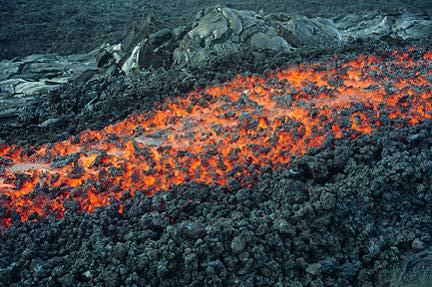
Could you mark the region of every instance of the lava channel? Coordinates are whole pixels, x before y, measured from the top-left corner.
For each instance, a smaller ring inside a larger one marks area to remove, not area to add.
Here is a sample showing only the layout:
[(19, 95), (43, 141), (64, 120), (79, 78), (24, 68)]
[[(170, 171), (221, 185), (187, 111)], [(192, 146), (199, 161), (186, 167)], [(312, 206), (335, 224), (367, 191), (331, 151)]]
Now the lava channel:
[(253, 183), (257, 175), (266, 170), (288, 165), (292, 155), (303, 155), (310, 148), (320, 147), (327, 138), (356, 137), (362, 134), (370, 134), (382, 125), (414, 125), (431, 117), (432, 52), (412, 48), (405, 50), (357, 57), (350, 61), (334, 58), (326, 62), (292, 65), (261, 76), (238, 76), (229, 82), (172, 98), (157, 106), (154, 110), (132, 115), (124, 120), (98, 131), (88, 130), (65, 141), (34, 147), (0, 146), (0, 226), (7, 227), (15, 221), (35, 220), (41, 216), (53, 215), (59, 218), (64, 215), (66, 202), (75, 202), (78, 211), (89, 212), (115, 201), (120, 201), (123, 195), (144, 192), (150, 195), (157, 190), (169, 190), (172, 186), (192, 181), (227, 186), (247, 186)]

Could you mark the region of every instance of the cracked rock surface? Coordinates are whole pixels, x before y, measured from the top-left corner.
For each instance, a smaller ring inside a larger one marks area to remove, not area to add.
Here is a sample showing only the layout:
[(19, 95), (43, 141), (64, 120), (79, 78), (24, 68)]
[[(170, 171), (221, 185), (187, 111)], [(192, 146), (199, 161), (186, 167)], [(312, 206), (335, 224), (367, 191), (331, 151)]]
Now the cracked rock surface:
[(66, 56), (61, 56), (53, 54), (38, 54), (10, 61), (0, 61), (0, 105), (2, 108), (0, 112), (0, 118), (11, 117), (17, 116), (19, 113), (18, 109), (33, 101), (36, 96), (47, 93), (50, 91), (58, 88), (64, 84), (75, 80), (85, 72), (96, 68), (95, 53), (91, 53)]
[[(147, 26), (133, 28), (121, 43), (107, 46), (89, 53), (66, 56), (51, 54), (34, 55), (11, 61), (0, 61), (0, 100), (3, 105), (11, 105), (10, 97), (17, 98), (27, 97), (49, 92), (66, 83), (78, 80), (83, 83), (95, 78), (96, 73), (99, 78), (121, 73), (131, 76), (150, 69), (166, 69), (192, 68), (204, 65), (208, 62), (237, 53), (260, 53), (264, 51), (289, 54), (299, 50), (331, 50), (350, 43), (355, 40), (380, 39), (387, 37), (406, 40), (426, 38), (432, 36), (432, 20), (426, 15), (397, 11), (392, 13), (379, 11), (362, 14), (354, 14), (328, 19), (319, 17), (313, 18), (280, 12), (266, 15), (261, 12), (233, 9), (226, 6), (219, 5), (201, 11), (191, 24), (170, 29), (165, 28), (151, 34)], [(1, 113), (0, 117), (14, 116), (17, 112), (7, 108)]]
[(174, 52), (174, 64), (180, 66), (189, 65), (194, 66), (199, 65), (206, 61), (212, 56), (224, 55), (243, 50), (255, 51), (266, 50), (288, 53), (305, 46), (316, 46), (325, 48), (338, 46), (341, 39), (332, 21), (320, 18), (310, 19), (304, 16), (290, 16), (284, 13), (272, 14), (265, 16), (260, 13), (250, 11), (236, 10), (223, 6), (218, 6), (202, 11), (198, 16), (192, 28), (183, 38)]
[(409, 39), (426, 38), (432, 36), (432, 22), (429, 16), (426, 15), (410, 13), (401, 11), (389, 12), (385, 13), (378, 11), (365, 14), (353, 14), (340, 17), (335, 19), (337, 29), (339, 30), (344, 40), (348, 41), (361, 38), (361, 39), (390, 37), (394, 38)]
[(288, 54), (298, 50), (313, 49), (335, 49), (340, 46), (349, 44), (356, 40), (381, 39), (388, 37), (405, 40), (426, 38), (432, 36), (432, 22), (429, 16), (401, 11), (387, 12), (375, 11), (364, 14), (354, 14), (328, 19), (320, 17), (312, 18), (299, 15), (292, 15), (287, 12), (274, 13), (266, 15), (260, 12), (233, 9), (225, 6), (219, 5), (201, 11), (193, 23), (170, 30), (166, 29), (152, 34), (146, 38), (136, 40), (139, 44), (124, 52), (125, 56), (120, 65), (125, 73), (131, 75), (149, 67), (158, 68), (187, 68), (200, 66), (209, 61), (232, 54), (240, 52), (249, 53), (256, 53), (264, 50)]
[(193, 25), (193, 29), (189, 31), (181, 41), (179, 46), (174, 52), (174, 63), (177, 65), (196, 65), (208, 60), (210, 55), (221, 55), (237, 51), (247, 45), (254, 49), (270, 49), (279, 52), (289, 52), (294, 49), (281, 37), (277, 34), (276, 29), (263, 19), (262, 15), (255, 12), (234, 10), (223, 6), (217, 6), (203, 11), (198, 17), (196, 21)]

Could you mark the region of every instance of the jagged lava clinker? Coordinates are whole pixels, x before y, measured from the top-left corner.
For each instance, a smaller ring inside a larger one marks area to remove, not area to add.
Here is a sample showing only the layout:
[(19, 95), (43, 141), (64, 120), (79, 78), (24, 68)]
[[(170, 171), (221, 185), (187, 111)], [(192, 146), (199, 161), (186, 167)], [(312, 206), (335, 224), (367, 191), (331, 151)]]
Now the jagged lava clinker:
[(78, 210), (89, 212), (100, 206), (108, 205), (113, 200), (120, 200), (125, 193), (146, 192), (150, 195), (157, 190), (168, 190), (171, 186), (191, 181), (230, 186), (235, 183), (245, 186), (252, 183), (255, 176), (266, 169), (279, 167), (288, 164), (292, 155), (302, 155), (310, 148), (320, 147), (327, 138), (351, 137), (355, 138), (361, 134), (370, 134), (383, 123), (392, 125), (415, 124), (431, 117), (431, 73), (432, 52), (413, 49), (358, 57), (350, 61), (334, 58), (325, 63), (308, 63), (289, 66), (263, 75), (239, 76), (229, 82), (169, 99), (152, 110), (133, 115), (100, 131), (87, 130), (62, 142), (35, 147), (0, 146), (0, 191), (1, 221), (3, 226), (9, 226), (14, 219), (23, 221), (50, 214), (60, 217), (64, 216), (66, 199), (72, 199), (79, 204)]

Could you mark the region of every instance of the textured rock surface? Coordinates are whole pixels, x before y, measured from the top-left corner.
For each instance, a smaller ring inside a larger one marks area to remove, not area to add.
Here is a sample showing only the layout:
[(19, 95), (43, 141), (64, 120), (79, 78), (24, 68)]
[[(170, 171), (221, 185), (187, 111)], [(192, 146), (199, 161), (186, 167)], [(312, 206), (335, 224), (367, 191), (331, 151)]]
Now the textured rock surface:
[(284, 39), (277, 35), (276, 30), (263, 19), (262, 15), (255, 12), (234, 10), (223, 6), (217, 6), (203, 11), (198, 17), (191, 30), (186, 35), (181, 41), (179, 46), (174, 53), (174, 63), (178, 65), (183, 65), (187, 64), (196, 65), (208, 60), (210, 55), (221, 55), (238, 51), (248, 45), (253, 49), (271, 49), (278, 52), (288, 52), (294, 50)]
[(363, 15), (350, 15), (333, 19), (311, 18), (304, 16), (295, 16), (280, 12), (266, 15), (260, 12), (233, 9), (220, 5), (201, 11), (193, 23), (173, 29), (163, 29), (151, 34), (148, 26), (134, 27), (121, 44), (107, 45), (101, 49), (87, 54), (64, 56), (50, 54), (29, 56), (18, 60), (0, 62), (0, 96), (4, 102), (8, 96), (28, 96), (46, 92), (56, 88), (65, 83), (77, 79), (81, 82), (89, 81), (97, 72), (97, 68), (102, 69), (102, 77), (116, 73), (119, 67), (126, 75), (135, 75), (145, 70), (162, 68), (166, 69), (191, 68), (240, 52), (249, 53), (268, 51), (275, 53), (289, 53), (304, 49), (334, 49), (358, 39), (380, 39), (384, 37), (391, 37), (405, 40), (426, 38), (432, 36), (432, 22), (427, 16), (398, 12), (391, 13), (373, 12)]
[[(14, 286), (118, 286), (122, 283), (129, 286), (201, 286), (210, 285), (233, 286), (242, 283), (247, 286), (375, 286), (374, 275), (384, 268), (389, 269), (412, 249), (418, 249), (420, 245), (413, 243), (418, 234), (425, 247), (432, 244), (430, 236), (431, 178), (431, 123), (419, 127), (413, 127), (336, 143), (336, 148), (328, 146), (310, 156), (310, 166), (323, 166), (311, 177), (305, 173), (296, 179), (288, 169), (264, 173), (259, 184), (249, 189), (235, 187), (228, 191), (216, 186), (189, 185), (176, 187), (171, 193), (158, 194), (152, 199), (141, 195), (129, 200), (123, 214), (117, 214), (118, 206), (114, 205), (91, 214), (74, 214), (76, 202), (72, 201), (65, 205), (68, 213), (65, 219), (57, 221), (28, 222), (0, 234), (0, 283)], [(302, 49), (297, 49), (290, 57), (272, 58), (272, 54), (259, 60), (251, 54), (219, 59), (206, 69), (190, 72), (182, 70), (161, 74), (145, 72), (135, 77), (100, 77), (88, 83), (66, 84), (24, 110), (10, 109), (8, 115), (19, 120), (0, 122), (0, 140), (15, 143), (38, 143), (64, 139), (86, 128), (100, 128), (137, 110), (147, 109), (161, 98), (186, 91), (194, 85), (204, 85), (224, 81), (243, 71), (263, 73), (266, 69), (294, 62), (325, 61), (325, 57), (298, 54)], [(343, 54), (337, 47), (334, 53), (349, 58), (352, 53), (377, 53), (386, 46), (387, 42), (366, 42), (363, 47), (355, 46)], [(125, 51), (114, 49), (99, 59), (100, 68), (108, 72), (126, 56)], [(391, 284), (383, 281), (383, 286), (423, 286), (417, 281), (402, 281), (396, 277)], [(425, 260), (408, 260), (407, 271), (413, 266), (431, 266)], [(398, 40), (389, 39), (392, 48), (404, 45)], [(13, 104), (25, 103), (28, 98), (15, 97)], [(425, 279), (426, 272), (406, 273)], [(15, 69), (12, 62), (5, 69)], [(175, 220), (170, 224), (168, 215)], [(317, 180), (330, 177), (328, 181)]]
[(278, 33), (280, 35), (292, 46), (297, 48), (307, 46), (305, 47), (328, 48), (334, 48), (341, 44), (342, 38), (333, 21), (329, 19), (317, 18), (310, 19), (304, 16), (290, 16), (283, 13), (273, 14), (265, 17), (273, 22), (273, 26), (277, 27)]
[(92, 1), (82, 0), (69, 1), (63, 0), (46, 0), (42, 6), (40, 1), (20, 0), (3, 0), (0, 10), (0, 59), (10, 59), (36, 53), (48, 53), (69, 54), (84, 53), (104, 43), (115, 43), (120, 41), (124, 33), (130, 30), (131, 26), (140, 25), (148, 18), (152, 18), (150, 24), (157, 30), (163, 28), (171, 29), (188, 23), (200, 10), (219, 4), (223, 4), (235, 9), (252, 10), (258, 11), (262, 9), (266, 14), (285, 11), (292, 14), (305, 15), (309, 17), (318, 17), (331, 18), (341, 14), (345, 15), (350, 13), (365, 14), (378, 8), (386, 9), (403, 8), (413, 12), (419, 12), (432, 14), (432, 8), (429, 0), (395, 0), (391, 1), (377, 0), (348, 1), (344, 0), (295, 0), (291, 1), (281, 0), (256, 0), (252, 1), (238, 0), (190, 0), (186, 1), (178, 0), (130, 0), (116, 1), (96, 0)]
[(395, 268), (390, 271), (386, 271), (382, 273), (377, 283), (377, 287), (427, 287), (432, 286), (432, 251), (430, 250), (417, 253), (408, 255), (405, 260)]
[(393, 13), (385, 13), (378, 11), (365, 14), (354, 14), (341, 17), (335, 20), (336, 26), (340, 32), (344, 40), (348, 41), (355, 39), (380, 38), (388, 36), (395, 38), (407, 39), (424, 38), (430, 37), (432, 34), (432, 22), (429, 16), (404, 12), (396, 11)]
[[(426, 245), (432, 244), (430, 234), (432, 218), (430, 210), (432, 204), (431, 177), (432, 160), (431, 141), (432, 124), (428, 122), (420, 126), (383, 131), (378, 134), (362, 136), (356, 140), (340, 139), (314, 152), (308, 159), (315, 165), (326, 164), (322, 169), (331, 170), (331, 178), (325, 182), (318, 182), (308, 174), (302, 173), (295, 175), (288, 168), (264, 172), (257, 183), (249, 188), (237, 187), (229, 191), (217, 185), (210, 186), (193, 183), (174, 187), (168, 192), (158, 192), (151, 198), (140, 192), (125, 202), (123, 213), (119, 214), (116, 204), (89, 214), (74, 213), (72, 204), (68, 207), (68, 213), (63, 220), (42, 220), (38, 222), (25, 222), (0, 233), (0, 282), (13, 286), (122, 286), (210, 286), (289, 286), (308, 287), (315, 286), (356, 287), (430, 287), (431, 252), (407, 258), (391, 284), (376, 285), (375, 275), (384, 269), (389, 269), (411, 250), (410, 242), (420, 233)], [(332, 197), (336, 198), (328, 211), (320, 204)], [(350, 153), (347, 161), (337, 150), (344, 148)], [(412, 136), (419, 135), (416, 141), (407, 140)]]
[[(299, 49), (334, 49), (341, 45), (348, 44), (357, 39), (381, 39), (385, 37), (391, 37), (405, 40), (426, 38), (432, 36), (432, 22), (428, 16), (397, 11), (393, 13), (378, 11), (362, 14), (349, 15), (332, 19), (318, 18), (309, 18), (305, 16), (294, 16), (284, 12), (265, 15), (259, 12), (232, 9), (225, 6), (218, 6), (202, 10), (193, 24), (185, 26), (173, 31), (165, 30), (152, 35), (142, 41), (126, 55), (122, 69), (128, 74), (133, 74), (149, 67), (195, 67), (214, 59), (242, 51), (250, 53), (268, 50), (278, 53), (289, 53)], [(163, 62), (159, 59), (170, 59)], [(157, 36), (158, 33), (164, 37)]]
[(95, 51), (87, 54), (66, 56), (62, 56), (51, 54), (32, 55), (24, 58), (11, 61), (0, 61), (0, 97), (21, 96), (30, 96), (46, 92), (58, 87), (63, 84), (74, 80), (84, 72), (96, 68)]
[[(138, 73), (144, 69), (161, 67), (168, 68), (172, 67), (179, 68), (203, 65), (211, 59), (215, 59), (243, 51), (247, 53), (266, 50), (285, 53), (293, 52), (297, 48), (309, 47), (320, 48), (334, 48), (341, 44), (341, 37), (332, 20), (320, 18), (310, 19), (304, 16), (290, 16), (285, 13), (270, 14), (266, 16), (262, 13), (251, 11), (231, 9), (225, 6), (218, 6), (202, 10), (191, 25), (182, 26), (172, 30), (164, 29), (143, 38), (143, 34), (139, 32), (129, 38), (127, 43), (138, 43), (134, 46), (129, 44), (122, 46), (123, 55), (120, 64), (122, 69), (126, 74), (131, 75)], [(113, 48), (107, 47), (107, 51)]]
[(243, 50), (252, 51), (269, 50), (288, 53), (299, 47), (307, 46), (322, 47), (334, 47), (338, 45), (340, 38), (331, 20), (317, 19), (310, 19), (306, 17), (294, 17), (284, 13), (274, 14), (266, 16), (256, 12), (231, 9), (223, 6), (219, 6), (202, 11), (192, 28), (181, 41), (179, 46), (174, 52), (174, 64), (181, 66), (186, 65), (199, 65), (208, 60), (210, 56), (224, 55)]

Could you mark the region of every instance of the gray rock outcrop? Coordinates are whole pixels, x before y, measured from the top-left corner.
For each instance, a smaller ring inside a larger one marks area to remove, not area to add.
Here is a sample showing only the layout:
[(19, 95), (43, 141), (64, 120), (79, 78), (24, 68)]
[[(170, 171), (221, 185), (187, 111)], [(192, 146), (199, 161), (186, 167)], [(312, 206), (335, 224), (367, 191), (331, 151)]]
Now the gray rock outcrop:
[(342, 44), (342, 38), (332, 19), (316, 18), (310, 19), (304, 16), (290, 16), (284, 13), (279, 13), (277, 14), (271, 14), (266, 17), (277, 30), (278, 34), (288, 42), (292, 46), (296, 48), (308, 47), (323, 48), (334, 48)]
[(86, 71), (96, 68), (95, 53), (94, 52), (81, 55), (62, 56), (51, 54), (44, 54), (32, 55), (21, 59), (9, 61), (0, 61), (0, 98), (17, 97), (21, 97), (30, 96), (46, 92), (56, 88), (63, 84), (76, 79)]
[(241, 51), (260, 51), (267, 50), (278, 52), (290, 53), (299, 48), (308, 47), (332, 48), (340, 45), (342, 38), (332, 20), (320, 18), (309, 19), (303, 16), (290, 16), (285, 13), (281, 13), (266, 15), (260, 12), (237, 10), (220, 5), (202, 11), (191, 25), (185, 26), (170, 30), (165, 29), (151, 35), (144, 39), (136, 39), (131, 42), (139, 43), (127, 51), (122, 51), (124, 56), (119, 62), (122, 70), (130, 76), (148, 68), (197, 66), (206, 62), (211, 58), (224, 56)]
[(87, 54), (62, 56), (52, 54), (34, 55), (10, 61), (0, 61), (0, 104), (11, 103), (30, 100), (27, 97), (45, 93), (71, 81), (86, 82), (96, 77), (108, 77), (119, 73), (123, 73), (130, 76), (146, 70), (196, 67), (214, 59), (241, 52), (249, 53), (253, 52), (272, 51), (276, 53), (288, 53), (303, 49), (332, 49), (359, 39), (380, 39), (384, 37), (391, 37), (406, 40), (432, 37), (432, 20), (426, 16), (397, 11), (393, 13), (376, 11), (362, 15), (347, 15), (333, 19), (311, 18), (280, 13), (265, 15), (261, 12), (237, 10), (220, 5), (201, 11), (193, 23), (173, 29), (164, 29), (152, 34), (148, 31), (133, 30), (123, 43), (111, 45), (107, 44), (96, 50)]
[(390, 37), (404, 39), (412, 39), (427, 38), (432, 36), (432, 21), (427, 16), (397, 11), (394, 13), (383, 13), (379, 11), (375, 11), (364, 15), (348, 15), (335, 19), (336, 26), (342, 36), (343, 40), (348, 42), (357, 39), (366, 39), (373, 38), (378, 39), (384, 37)]
[(306, 17), (295, 17), (282, 13), (265, 16), (258, 12), (234, 10), (223, 6), (218, 6), (203, 11), (198, 17), (191, 30), (186, 34), (180, 42), (179, 47), (175, 49), (173, 56), (175, 65), (179, 66), (190, 65), (198, 65), (208, 60), (210, 56), (221, 56), (244, 50), (258, 51), (263, 50), (269, 50), (288, 53), (305, 46), (335, 47), (340, 44), (340, 37), (332, 21), (318, 18), (313, 20)]
[(283, 38), (278, 35), (276, 29), (269, 24), (260, 14), (250, 11), (242, 11), (234, 10), (223, 6), (219, 6), (202, 11), (194, 24), (193, 29), (188, 32), (180, 42), (179, 47), (174, 50), (174, 65), (197, 65), (207, 60), (210, 55), (214, 56), (223, 55), (237, 51), (247, 45), (256, 50), (267, 49), (278, 51), (289, 52), (295, 50)]
[[(156, 37), (152, 35), (136, 46), (127, 56), (123, 62), (122, 69), (128, 75), (149, 67), (165, 67), (168, 62), (170, 67), (191, 67), (200, 65), (215, 57), (219, 57), (243, 51), (247, 52), (269, 50), (276, 52), (289, 53), (299, 49), (309, 48), (332, 49), (359, 39), (380, 39), (384, 37), (391, 37), (405, 40), (432, 37), (432, 22), (427, 16), (398, 11), (393, 13), (378, 11), (360, 15), (348, 15), (332, 19), (316, 18), (311, 18), (280, 13), (265, 15), (261, 12), (237, 10), (222, 6), (216, 6), (202, 11), (192, 25), (179, 28), (175, 32), (164, 31), (165, 37)], [(161, 54), (163, 50), (163, 56), (172, 60), (163, 64), (155, 59), (155, 55)], [(161, 39), (156, 42), (151, 38)]]

